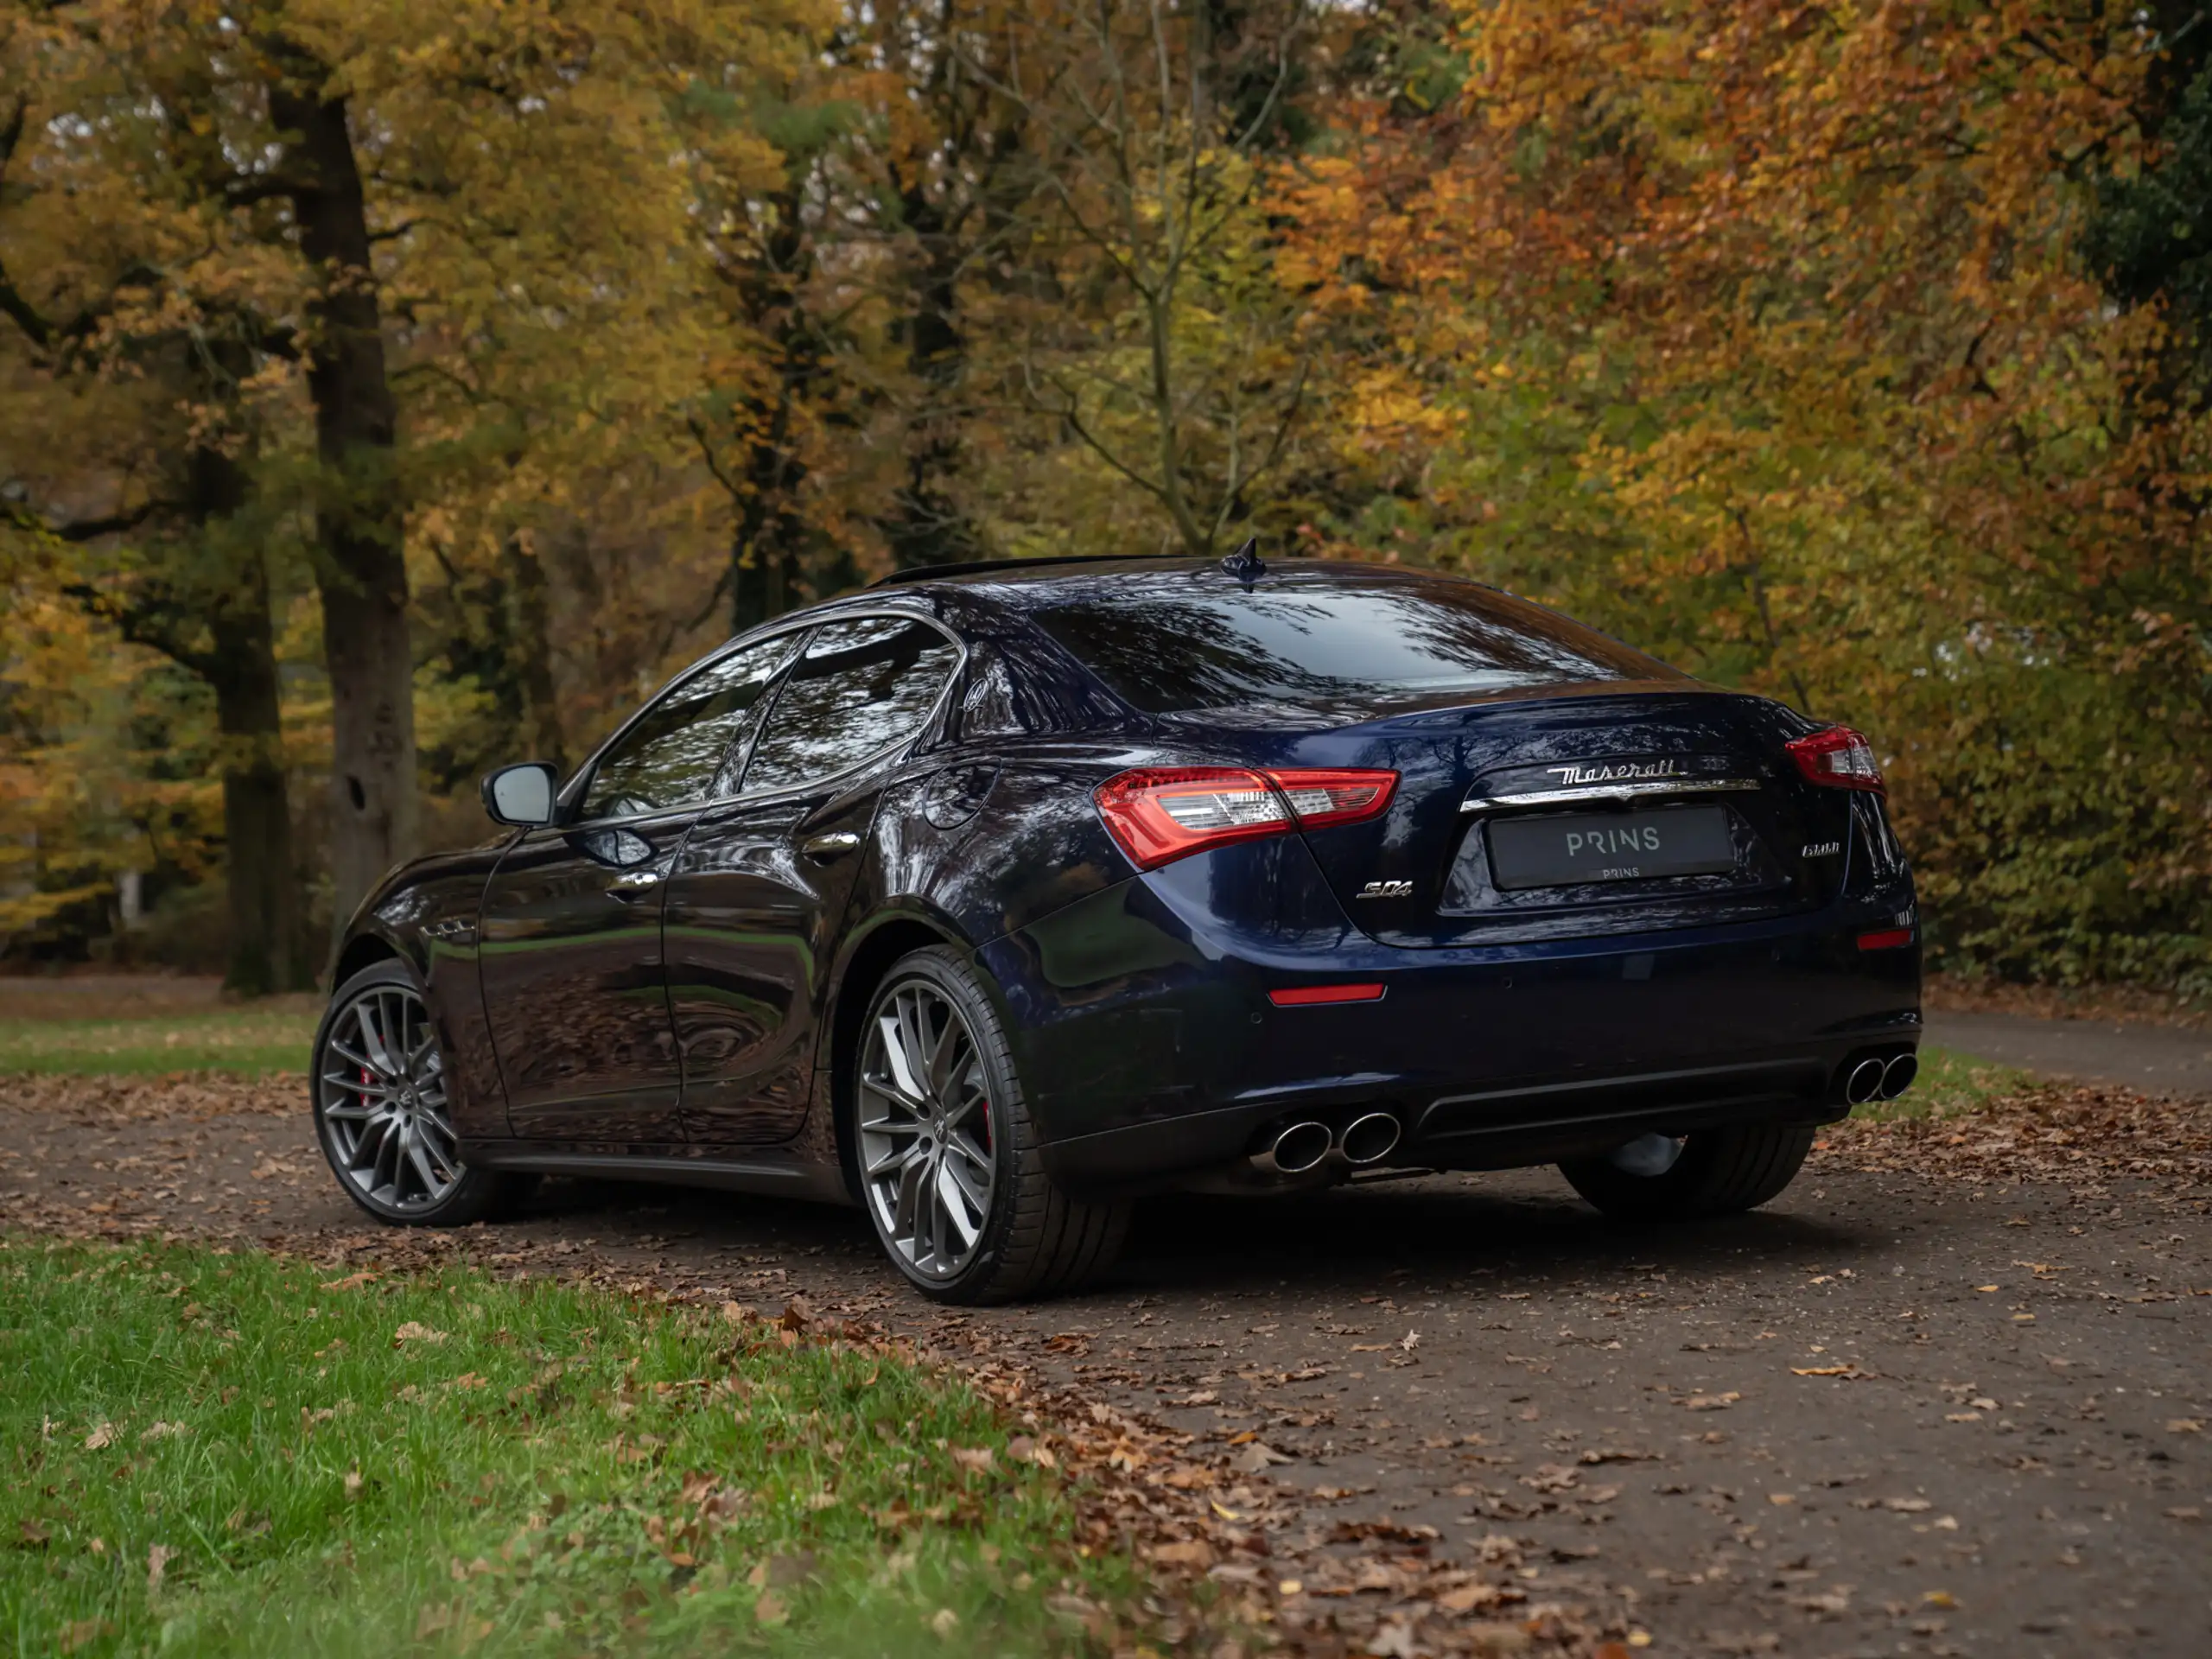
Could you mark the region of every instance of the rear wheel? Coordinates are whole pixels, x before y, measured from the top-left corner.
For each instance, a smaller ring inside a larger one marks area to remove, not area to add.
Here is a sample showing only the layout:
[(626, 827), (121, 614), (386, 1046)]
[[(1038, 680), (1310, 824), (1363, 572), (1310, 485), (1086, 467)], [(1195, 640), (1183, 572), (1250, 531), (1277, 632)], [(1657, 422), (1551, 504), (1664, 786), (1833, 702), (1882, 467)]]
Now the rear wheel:
[(314, 1120), (319, 1141), (343, 1190), (361, 1208), (383, 1221), (422, 1225), (461, 1225), (483, 1218), (523, 1195), (531, 1179), (463, 1164), (448, 1103), (443, 1062), (419, 982), (404, 963), (389, 960), (370, 965), (339, 987), (318, 1030), (313, 1052)]
[(872, 1001), (853, 1056), (855, 1145), (863, 1203), (886, 1254), (912, 1283), (933, 1300), (969, 1305), (1070, 1291), (1111, 1265), (1127, 1234), (1128, 1206), (1084, 1203), (1058, 1190), (1045, 1170), (1039, 1140), (1001, 1022), (976, 972), (950, 950), (932, 947), (895, 963)]
[(1638, 1222), (1675, 1221), (1744, 1211), (1777, 1197), (1796, 1176), (1812, 1145), (1816, 1126), (1796, 1122), (1764, 1122), (1695, 1131), (1683, 1139), (1679, 1156), (1659, 1173), (1635, 1173), (1611, 1158), (1571, 1160), (1560, 1165), (1562, 1173), (1585, 1199), (1610, 1217)]

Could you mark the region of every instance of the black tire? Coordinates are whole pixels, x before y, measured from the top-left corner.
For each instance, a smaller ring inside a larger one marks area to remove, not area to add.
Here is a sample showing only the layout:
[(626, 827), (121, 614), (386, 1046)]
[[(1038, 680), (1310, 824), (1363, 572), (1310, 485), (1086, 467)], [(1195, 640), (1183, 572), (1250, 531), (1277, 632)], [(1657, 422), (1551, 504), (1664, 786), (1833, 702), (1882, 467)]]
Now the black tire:
[[(855, 1185), (884, 1253), (917, 1289), (933, 1300), (958, 1305), (990, 1304), (1065, 1294), (1097, 1277), (1116, 1260), (1127, 1236), (1131, 1207), (1125, 1204), (1083, 1202), (1059, 1190), (1045, 1170), (1040, 1144), (1001, 1021), (979, 972), (950, 948), (934, 947), (912, 953), (896, 963), (875, 990), (844, 1064), (852, 1084), (849, 1100)], [(986, 1154), (993, 1173), (984, 1216), (963, 1262), (932, 1271), (926, 1262), (909, 1255), (922, 1241), (898, 1236), (898, 1170), (868, 1177), (869, 1147), (899, 1147), (912, 1131), (888, 1124), (899, 1109), (869, 1082), (871, 1037), (888, 1014), (896, 1026), (901, 995), (919, 1001), (931, 992), (957, 1014), (969, 1039), (984, 1097), (979, 1106), (988, 1122)]]
[[(428, 1021), (424, 988), (410, 965), (388, 958), (361, 969), (336, 988), (315, 1037), (309, 1083), (315, 1135), (342, 1191), (369, 1215), (392, 1224), (447, 1227), (464, 1225), (502, 1213), (521, 1199), (536, 1183), (533, 1176), (469, 1167), (461, 1161), (443, 1106), (442, 1062)], [(357, 1011), (365, 1006), (398, 1014), (397, 1029), (423, 1044), (409, 1077), (404, 1139), (422, 1136), (428, 1175), (395, 1149), (393, 1185), (379, 1185), (377, 1153), (386, 1146), (378, 1135), (400, 1135), (397, 1125), (365, 1121), (364, 1114), (385, 1112), (390, 1090), (361, 1061), (370, 1058)], [(410, 1025), (410, 1003), (423, 1015), (419, 1025)], [(428, 1104), (435, 1087), (437, 1106)]]
[(1559, 1166), (1562, 1173), (1585, 1199), (1611, 1218), (1639, 1223), (1674, 1222), (1739, 1212), (1757, 1207), (1777, 1196), (1796, 1175), (1813, 1144), (1815, 1125), (1770, 1121), (1690, 1133), (1675, 1163), (1661, 1175), (1642, 1176), (1629, 1173), (1605, 1159), (1570, 1160)]

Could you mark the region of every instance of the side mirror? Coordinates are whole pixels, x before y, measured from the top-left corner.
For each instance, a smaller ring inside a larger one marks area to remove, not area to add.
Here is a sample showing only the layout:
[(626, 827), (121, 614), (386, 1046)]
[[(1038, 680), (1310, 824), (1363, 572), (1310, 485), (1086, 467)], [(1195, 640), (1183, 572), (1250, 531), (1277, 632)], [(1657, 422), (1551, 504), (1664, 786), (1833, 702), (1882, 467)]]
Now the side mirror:
[(485, 775), (480, 785), (481, 798), (488, 816), (498, 823), (526, 828), (538, 827), (551, 822), (558, 774), (551, 766), (538, 761), (506, 766)]

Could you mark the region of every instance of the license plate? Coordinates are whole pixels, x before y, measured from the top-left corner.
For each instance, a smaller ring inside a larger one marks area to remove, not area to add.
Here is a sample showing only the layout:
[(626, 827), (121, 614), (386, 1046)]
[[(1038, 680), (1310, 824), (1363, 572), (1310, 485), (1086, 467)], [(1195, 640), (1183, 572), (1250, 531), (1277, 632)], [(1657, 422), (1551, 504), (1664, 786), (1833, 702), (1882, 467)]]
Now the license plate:
[(1724, 807), (1711, 806), (1663, 809), (1644, 811), (1505, 819), (1491, 823), (1486, 831), (1493, 874), (1497, 887), (1508, 890), (1733, 872), (1738, 863), (1729, 815)]

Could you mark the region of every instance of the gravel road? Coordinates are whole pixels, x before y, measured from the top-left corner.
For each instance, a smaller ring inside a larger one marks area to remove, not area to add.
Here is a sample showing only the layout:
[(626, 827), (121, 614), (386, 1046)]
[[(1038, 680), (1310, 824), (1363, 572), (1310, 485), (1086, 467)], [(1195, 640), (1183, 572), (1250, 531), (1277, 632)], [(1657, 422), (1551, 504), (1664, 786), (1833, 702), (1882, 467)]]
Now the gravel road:
[[(890, 1321), (954, 1357), (1023, 1364), (1172, 1427), (1283, 1488), (1276, 1529), (1317, 1541), (1345, 1522), (1389, 1522), (1436, 1557), (1509, 1563), (1529, 1601), (1594, 1609), (1672, 1653), (2194, 1655), (2212, 1651), (2211, 1260), (2205, 1159), (2190, 1181), (2134, 1179), (2100, 1161), (2027, 1160), (2037, 1180), (2012, 1178), (2013, 1128), (1993, 1128), (1959, 1159), (1846, 1135), (1764, 1212), (1664, 1233), (1611, 1229), (1548, 1172), (1395, 1181), (1292, 1203), (1175, 1200), (1143, 1213), (1129, 1260), (1108, 1288), (1041, 1307), (934, 1316), (893, 1281), (855, 1213), (670, 1189), (554, 1183), (526, 1220), (459, 1235), (460, 1247), (502, 1272), (589, 1268), (734, 1300)], [(396, 1247), (341, 1201), (286, 1090), (156, 1089), (91, 1104), (81, 1084), (14, 1085), (0, 1141), (0, 1217), (70, 1232), (174, 1228), (369, 1258)], [(1281, 1623), (1318, 1651), (1376, 1632), (1374, 1609), (1308, 1561), (1305, 1587), (1279, 1599)], [(2154, 1143), (2167, 1110), (2212, 1134), (2212, 1110), (2137, 1103)]]

